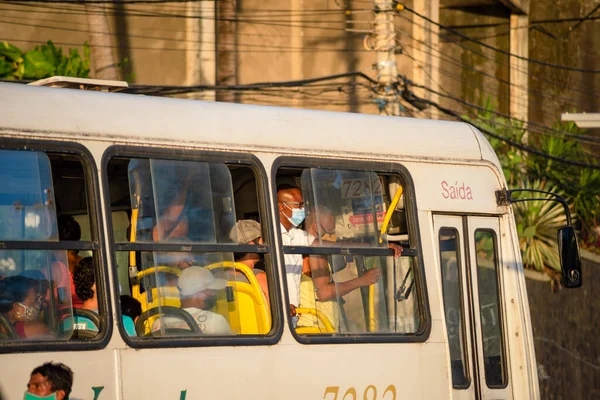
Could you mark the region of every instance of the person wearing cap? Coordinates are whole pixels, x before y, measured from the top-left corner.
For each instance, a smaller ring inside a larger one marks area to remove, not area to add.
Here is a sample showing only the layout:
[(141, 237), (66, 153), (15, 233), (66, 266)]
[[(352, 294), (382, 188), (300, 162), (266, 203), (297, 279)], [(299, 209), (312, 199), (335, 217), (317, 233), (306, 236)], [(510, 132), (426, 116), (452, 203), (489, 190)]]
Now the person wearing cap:
[[(178, 279), (178, 285), (181, 297), (181, 308), (191, 315), (198, 325), (202, 334), (213, 335), (219, 335), (230, 334), (231, 330), (229, 324), (223, 316), (209, 310), (215, 307), (217, 300), (217, 292), (224, 289), (227, 284), (227, 280), (215, 278), (211, 271), (205, 268), (196, 266), (192, 266), (182, 271)], [(163, 317), (154, 322), (152, 330), (155, 331), (159, 330), (162, 322), (166, 328), (180, 328), (184, 329), (188, 328), (187, 324), (183, 320), (173, 317)]]
[[(232, 229), (229, 236), (232, 241), (242, 244), (254, 244), (256, 245), (263, 244), (261, 224), (254, 220), (239, 220)], [(234, 260), (247, 266), (252, 270), (264, 294), (267, 304), (269, 304), (269, 298), (267, 276), (264, 271), (255, 268), (257, 264), (261, 262), (260, 254), (256, 253), (234, 253)], [(238, 280), (242, 274), (237, 273), (234, 279)]]

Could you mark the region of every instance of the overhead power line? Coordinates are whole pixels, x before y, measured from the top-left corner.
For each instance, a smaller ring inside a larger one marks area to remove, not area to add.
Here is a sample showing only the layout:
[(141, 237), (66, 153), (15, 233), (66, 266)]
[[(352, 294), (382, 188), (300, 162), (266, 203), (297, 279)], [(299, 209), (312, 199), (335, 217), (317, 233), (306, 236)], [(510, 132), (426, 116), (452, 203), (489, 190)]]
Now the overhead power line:
[(401, 8), (412, 13), (420, 18), (449, 32), (466, 40), (477, 44), (481, 46), (502, 54), (531, 63), (558, 69), (561, 69), (575, 72), (590, 73), (600, 73), (600, 70), (594, 69), (589, 69), (570, 67), (562, 65), (549, 63), (542, 61), (521, 56), (508, 52), (510, 51), (503, 50), (487, 44), (455, 30), (445, 26), (425, 16), (398, 2), (396, 2)]
[(416, 103), (426, 104), (432, 106), (443, 113), (454, 118), (472, 125), (482, 132), (511, 146), (527, 153), (539, 156), (551, 160), (567, 165), (600, 170), (600, 165), (567, 159), (551, 155), (544, 152), (491, 131), (481, 126), (457, 112), (448, 108), (442, 106), (438, 103), (420, 97), (414, 94), (408, 87), (413, 85), (410, 80), (403, 76), (404, 83), (405, 87), (402, 93), (402, 97), (411, 104)]
[[(510, 64), (510, 60), (501, 61), (489, 55), (486, 55), (484, 51), (480, 51), (473, 49), (459, 41), (457, 42), (449, 42), (452, 44), (459, 47), (464, 50), (474, 54), (501, 66), (508, 68), (512, 68), (519, 72), (525, 74), (532, 79), (532, 80), (550, 85), (560, 89), (566, 89), (570, 91), (576, 92), (592, 99), (594, 95), (600, 95), (592, 90), (591, 93), (589, 87), (583, 88), (573, 84), (567, 85), (545, 77), (532, 74), (528, 71), (516, 67)], [(407, 16), (400, 14), (399, 17), (431, 33), (431, 29), (412, 20)], [(435, 49), (430, 45), (422, 41), (416, 40), (432, 50), (441, 53), (439, 57), (434, 55), (432, 56), (440, 58), (442, 53), (447, 58), (453, 58), (449, 54), (443, 53), (440, 49)], [(464, 64), (464, 62), (455, 58), (454, 58), (459, 64)], [(569, 102), (573, 99), (566, 99), (562, 95), (564, 101)], [(406, 32), (407, 35), (414, 40), (413, 36)], [(541, 94), (539, 95), (547, 97), (551, 94), (546, 95)], [(469, 67), (470, 69), (474, 69), (474, 67)]]
[(346, 73), (331, 75), (315, 78), (289, 81), (267, 82), (262, 82), (249, 84), (227, 85), (204, 85), (182, 86), (165, 86), (143, 85), (132, 85), (124, 91), (128, 93), (157, 95), (170, 95), (206, 91), (256, 91), (274, 88), (289, 88), (300, 87), (312, 84), (347, 78), (360, 78), (365, 80), (369, 83), (374, 85), (378, 82), (361, 72), (350, 72)]

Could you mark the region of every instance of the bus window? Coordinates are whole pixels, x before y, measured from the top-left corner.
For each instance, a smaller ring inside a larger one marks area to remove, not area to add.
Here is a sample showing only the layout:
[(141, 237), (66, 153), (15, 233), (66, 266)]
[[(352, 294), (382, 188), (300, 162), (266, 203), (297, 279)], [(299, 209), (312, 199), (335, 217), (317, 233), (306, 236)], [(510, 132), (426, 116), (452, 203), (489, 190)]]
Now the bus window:
[[(415, 334), (421, 327), (419, 292), (415, 286), (415, 260), (410, 256), (394, 257), (393, 253), (410, 247), (403, 216), (403, 204), (396, 199), (393, 209), (390, 202), (404, 186), (401, 176), (353, 170), (312, 168), (281, 168), (277, 174), (279, 211), (285, 257), (288, 294), (298, 316), (291, 319), (298, 334), (327, 334), (340, 336), (362, 334)], [(383, 236), (380, 231), (388, 210), (393, 225)], [(296, 227), (294, 219), (299, 213), (305, 216), (303, 224)], [(394, 228), (396, 235), (388, 234)]]
[(503, 387), (507, 385), (506, 371), (506, 361), (504, 355), (504, 345), (498, 282), (498, 266), (496, 237), (494, 231), (490, 230), (478, 229), (475, 233), (475, 250), (476, 258), (480, 321), (483, 338), (483, 352), (485, 371), (485, 378), (487, 386), (491, 388)]
[[(79, 253), (95, 258), (88, 207), (87, 186), (82, 159), (78, 156), (40, 151), (0, 150), (0, 241), (4, 241), (4, 249), (0, 251), (0, 341), (46, 341), (88, 339), (96, 337), (102, 328), (106, 327), (106, 320), (99, 315), (106, 315), (105, 306), (98, 306), (97, 297), (102, 297), (102, 283), (95, 284), (98, 267), (97, 263), (92, 261), (89, 275), (93, 281), (93, 294), (85, 305), (94, 309), (88, 312), (96, 323), (92, 332), (78, 324), (81, 315), (89, 311), (80, 311), (83, 306), (74, 289), (73, 276), (82, 257)], [(81, 225), (85, 227), (86, 237), (82, 240)], [(81, 224), (76, 221), (73, 215), (77, 215)]]
[[(269, 293), (262, 290), (257, 278), (270, 272), (264, 260), (267, 249), (260, 224), (260, 216), (254, 170), (249, 166), (219, 162), (184, 161), (154, 158), (116, 157), (109, 161), (108, 169), (113, 221), (113, 235), (116, 241), (118, 272), (121, 294), (129, 294), (141, 306), (141, 316), (134, 318), (134, 330), (127, 330), (128, 337), (145, 338), (232, 336), (251, 334), (267, 334), (271, 329), (271, 314), (267, 299)], [(255, 235), (246, 242), (239, 242), (236, 222), (249, 218), (257, 224)], [(123, 212), (129, 216), (129, 227), (124, 227)], [(248, 258), (252, 258), (254, 262), (243, 262)], [(126, 233), (115, 231), (118, 227)], [(254, 257), (239, 257), (250, 254)], [(127, 201), (122, 200), (127, 193)]]
[(455, 228), (441, 228), (439, 234), (441, 271), (444, 307), (452, 374), (453, 387), (458, 388), (469, 387), (469, 379), (467, 373), (467, 364), (465, 336), (465, 331), (462, 311), (463, 307), (461, 283), (461, 260), (459, 252), (460, 241)]

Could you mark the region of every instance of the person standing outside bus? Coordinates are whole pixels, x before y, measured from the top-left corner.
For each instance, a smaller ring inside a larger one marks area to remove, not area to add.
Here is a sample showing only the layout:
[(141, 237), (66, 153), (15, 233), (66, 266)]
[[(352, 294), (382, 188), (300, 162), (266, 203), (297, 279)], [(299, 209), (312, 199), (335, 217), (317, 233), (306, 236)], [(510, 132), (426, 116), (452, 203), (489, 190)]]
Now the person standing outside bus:
[(24, 400), (43, 399), (68, 400), (72, 389), (73, 381), (73, 372), (69, 367), (61, 363), (56, 363), (48, 362), (35, 368), (31, 373), (29, 381), (27, 384), (27, 390), (24, 395)]
[[(297, 187), (285, 184), (277, 187), (277, 197), (282, 241), (283, 245), (304, 246), (308, 246), (314, 241), (314, 237), (298, 227), (304, 220), (305, 216), (304, 202), (301, 190)], [(295, 308), (299, 306), (300, 294), (300, 286), (303, 262), (304, 255), (296, 254), (285, 254), (284, 258), (285, 262), (287, 285), (293, 325), (296, 326), (297, 320), (295, 313)]]

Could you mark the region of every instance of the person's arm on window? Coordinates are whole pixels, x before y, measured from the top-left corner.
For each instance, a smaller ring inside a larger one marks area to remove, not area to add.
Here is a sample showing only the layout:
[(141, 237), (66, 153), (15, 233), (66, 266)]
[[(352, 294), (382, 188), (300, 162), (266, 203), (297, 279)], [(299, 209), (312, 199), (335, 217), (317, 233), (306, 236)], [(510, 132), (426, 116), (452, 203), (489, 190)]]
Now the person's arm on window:
[(381, 271), (378, 267), (367, 271), (360, 277), (343, 282), (330, 282), (330, 271), (325, 257), (319, 256), (311, 256), (309, 261), (311, 269), (311, 273), (316, 295), (318, 301), (327, 301), (343, 296), (360, 287), (369, 286), (377, 282), (381, 275)]

